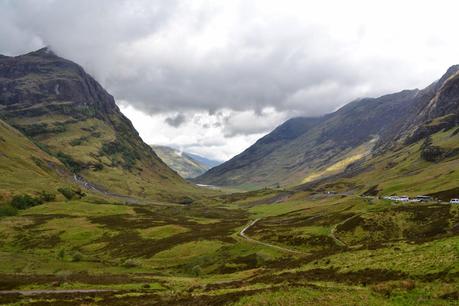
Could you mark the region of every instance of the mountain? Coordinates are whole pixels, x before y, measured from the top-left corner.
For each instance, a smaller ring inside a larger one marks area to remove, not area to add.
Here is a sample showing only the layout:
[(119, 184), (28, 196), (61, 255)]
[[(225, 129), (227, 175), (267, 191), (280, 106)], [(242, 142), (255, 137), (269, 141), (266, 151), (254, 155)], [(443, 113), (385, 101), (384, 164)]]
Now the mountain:
[(142, 198), (149, 198), (169, 200), (186, 193), (194, 192), (195, 188), (186, 182), (160, 160), (149, 146), (143, 142), (131, 123), (120, 111), (111, 95), (95, 80), (78, 65), (55, 54), (47, 48), (15, 57), (0, 56), (0, 116), (3, 120), (26, 136), (44, 151), (65, 166), (70, 174), (74, 173), (78, 183), (91, 186), (105, 194), (118, 194)]
[(295, 118), (287, 121), (243, 152), (232, 159), (212, 169), (195, 179), (197, 183), (253, 189), (265, 186), (294, 185), (311, 182), (341, 173), (350, 166), (379, 154), (411, 144), (446, 128), (452, 128), (458, 124), (459, 66), (452, 66), (441, 79), (422, 90), (407, 90), (375, 98), (365, 98), (354, 101), (344, 106), (335, 112), (318, 118)]
[(186, 154), (196, 161), (204, 165), (209, 169), (219, 165), (223, 162), (221, 161), (209, 159), (205, 157), (195, 154), (188, 152), (186, 152)]
[(165, 146), (153, 145), (152, 147), (155, 152), (159, 157), (164, 162), (181, 176), (184, 178), (193, 178), (202, 174), (206, 171), (210, 169), (212, 164), (217, 166), (218, 162), (201, 157), (200, 156), (184, 152), (181, 152), (175, 149)]
[(0, 177), (3, 177), (0, 181), (0, 202), (3, 197), (8, 197), (9, 193), (13, 191), (20, 190), (24, 192), (29, 192), (47, 190), (52, 186), (58, 188), (64, 180), (70, 176), (64, 165), (56, 158), (43, 151), (17, 130), (10, 126), (2, 120), (0, 120)]

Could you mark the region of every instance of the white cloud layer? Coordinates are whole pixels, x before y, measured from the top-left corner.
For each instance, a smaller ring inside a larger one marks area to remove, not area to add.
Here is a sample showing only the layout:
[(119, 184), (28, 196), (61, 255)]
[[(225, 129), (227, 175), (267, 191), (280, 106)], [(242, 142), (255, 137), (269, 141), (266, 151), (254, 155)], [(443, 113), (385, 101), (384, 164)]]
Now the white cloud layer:
[[(331, 111), (357, 97), (378, 95), (407, 88), (423, 87), (441, 75), (450, 65), (459, 63), (459, 42), (456, 38), (458, 1), (331, 1), (255, 0), (213, 1), (209, 0), (187, 1), (68, 0), (64, 1), (2, 0), (0, 4), (0, 53), (14, 55), (49, 45), (60, 55), (78, 62), (104, 85), (124, 107), (143, 137), (149, 141), (209, 152), (221, 158), (239, 152), (257, 138), (275, 127), (271, 125), (294, 115), (316, 116)], [(178, 137), (156, 135), (160, 131), (174, 131)], [(198, 117), (209, 122), (209, 126), (192, 123)], [(153, 120), (156, 130), (149, 131), (148, 124)], [(127, 110), (138, 109), (135, 116)], [(207, 141), (214, 144), (206, 149)], [(217, 139), (224, 144), (215, 144)]]

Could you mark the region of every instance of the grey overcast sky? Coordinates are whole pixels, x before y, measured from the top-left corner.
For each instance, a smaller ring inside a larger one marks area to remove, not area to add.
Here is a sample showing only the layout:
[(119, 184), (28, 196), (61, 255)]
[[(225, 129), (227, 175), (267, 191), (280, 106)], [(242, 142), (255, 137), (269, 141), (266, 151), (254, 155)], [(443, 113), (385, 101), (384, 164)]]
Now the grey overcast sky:
[(245, 0), (217, 1), (89, 0), (0, 0), (0, 54), (17, 55), (48, 45), (58, 54), (79, 63), (112, 93), (121, 109), (131, 119), (146, 143), (167, 145), (220, 160), (228, 159), (241, 151), (291, 116), (316, 116), (332, 111), (353, 99), (365, 96), (375, 96), (407, 88), (421, 88), (438, 78), (449, 66), (459, 63), (459, 42), (457, 31), (459, 6), (456, 1), (352, 1), (293, 1)]

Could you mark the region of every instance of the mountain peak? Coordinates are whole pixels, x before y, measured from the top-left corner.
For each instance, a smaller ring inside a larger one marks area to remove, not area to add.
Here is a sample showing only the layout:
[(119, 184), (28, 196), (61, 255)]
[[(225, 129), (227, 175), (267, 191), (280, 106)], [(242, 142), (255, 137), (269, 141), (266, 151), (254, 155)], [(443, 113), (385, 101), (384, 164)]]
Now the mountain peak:
[(57, 57), (57, 54), (48, 46), (46, 46), (42, 48), (32, 52), (28, 53), (27, 55), (37, 56), (41, 56), (50, 57), (50, 56)]
[(439, 89), (451, 76), (452, 76), (458, 73), (459, 69), (459, 63), (458, 65), (454, 65), (448, 68), (448, 69), (443, 75), (437, 82), (437, 85)]

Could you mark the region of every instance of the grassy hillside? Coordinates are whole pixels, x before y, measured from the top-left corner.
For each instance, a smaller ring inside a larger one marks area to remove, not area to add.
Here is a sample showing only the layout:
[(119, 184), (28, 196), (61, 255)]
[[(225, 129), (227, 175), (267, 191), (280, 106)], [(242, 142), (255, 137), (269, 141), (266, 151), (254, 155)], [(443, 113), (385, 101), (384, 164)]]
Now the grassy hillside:
[(195, 159), (190, 155), (185, 152), (181, 152), (172, 148), (164, 146), (152, 146), (154, 151), (162, 161), (166, 163), (169, 167), (176, 171), (181, 177), (186, 178), (193, 178), (197, 176), (202, 174), (210, 168), (208, 165), (202, 163)]
[(0, 119), (0, 178), (0, 202), (2, 198), (8, 198), (15, 193), (23, 193), (54, 189), (61, 185), (65, 185), (66, 181), (70, 181), (71, 176), (59, 160), (43, 151), (34, 144), (26, 137)]
[(196, 194), (200, 192), (181, 178), (158, 158), (149, 146), (143, 142), (129, 120), (120, 112), (113, 99), (92, 77), (85, 73), (81, 67), (57, 56), (47, 49), (43, 49), (20, 57), (0, 57), (0, 85), (10, 90), (0, 92), (0, 114), (6, 121), (31, 139), (44, 150), (64, 164), (69, 172), (77, 174), (82, 180), (87, 181), (92, 188), (106, 194), (118, 194), (143, 199), (152, 199), (178, 201), (185, 196)]
[[(9, 305), (43, 303), (54, 304), (127, 305), (302, 305), (456, 305), (459, 297), (459, 206), (439, 202), (398, 204), (380, 199), (374, 195), (432, 193), (450, 196), (457, 188), (456, 168), (459, 134), (450, 129), (432, 135), (429, 142), (420, 141), (392, 152), (382, 154), (363, 163), (351, 164), (343, 174), (337, 174), (290, 189), (263, 189), (256, 191), (213, 196), (191, 205), (161, 203), (149, 205), (116, 205), (108, 203), (89, 203), (86, 199), (67, 201), (57, 200), (20, 211), (16, 216), (0, 217), (0, 303)], [(432, 146), (441, 148), (442, 154), (426, 155)]]
[[(343, 173), (312, 184), (324, 189), (336, 191), (343, 191), (378, 196), (398, 194), (404, 194), (411, 196), (430, 194), (445, 201), (455, 197), (459, 197), (459, 134), (456, 127), (430, 135), (431, 141), (420, 140), (410, 145), (400, 147), (396, 150), (377, 155), (349, 166)], [(303, 187), (308, 189), (308, 183)]]

